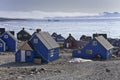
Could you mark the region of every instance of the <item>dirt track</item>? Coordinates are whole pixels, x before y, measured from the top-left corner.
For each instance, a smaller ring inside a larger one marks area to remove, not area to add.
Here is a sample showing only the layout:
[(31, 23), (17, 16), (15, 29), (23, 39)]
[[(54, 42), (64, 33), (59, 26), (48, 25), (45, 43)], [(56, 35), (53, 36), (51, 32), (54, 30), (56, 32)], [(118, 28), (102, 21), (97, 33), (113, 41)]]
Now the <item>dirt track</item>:
[(96, 61), (80, 63), (70, 63), (67, 61), (71, 60), (71, 54), (69, 53), (62, 53), (64, 54), (60, 54), (60, 58), (57, 60), (47, 64), (39, 65), (31, 63), (15, 63), (14, 60), (14, 56), (13, 54), (7, 55), (0, 55), (0, 80), (119, 80), (120, 78), (120, 62), (119, 60), (113, 61)]

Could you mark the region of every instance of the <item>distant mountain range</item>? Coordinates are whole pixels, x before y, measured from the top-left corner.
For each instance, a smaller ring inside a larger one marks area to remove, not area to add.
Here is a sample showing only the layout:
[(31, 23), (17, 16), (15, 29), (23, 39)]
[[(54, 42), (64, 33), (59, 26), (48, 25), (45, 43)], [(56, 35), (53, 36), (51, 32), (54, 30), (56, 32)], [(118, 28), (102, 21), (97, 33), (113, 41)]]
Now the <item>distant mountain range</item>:
[(26, 20), (28, 19), (24, 19), (14, 18), (6, 18), (0, 17), (0, 21), (21, 21)]
[(118, 12), (111, 12), (113, 13), (108, 12), (104, 12), (104, 13), (98, 15), (92, 16), (82, 16), (68, 17), (70, 16), (64, 17), (47, 17), (43, 19), (28, 19), (30, 18), (26, 19), (14, 18), (6, 18), (0, 17), (0, 21), (29, 21), (27, 20), (34, 21), (38, 20), (41, 21), (57, 21), (55, 22), (60, 21), (62, 20), (65, 21), (69, 20), (67, 21), (72, 20), (80, 20), (93, 19), (120, 19), (120, 13)]
[[(54, 17), (54, 19), (61, 19), (59, 18), (67, 19), (65, 18), (71, 19), (69, 18), (74, 19), (76, 18), (77, 20), (78, 18), (81, 19), (86, 19), (93, 18), (91, 19), (96, 18), (120, 18), (120, 13), (118, 12), (109, 13), (111, 12), (105, 12), (103, 13), (98, 15), (92, 16), (81, 16), (69, 17)], [(50, 19), (50, 18), (51, 17), (47, 18)], [(51, 18), (53, 18), (52, 16)]]

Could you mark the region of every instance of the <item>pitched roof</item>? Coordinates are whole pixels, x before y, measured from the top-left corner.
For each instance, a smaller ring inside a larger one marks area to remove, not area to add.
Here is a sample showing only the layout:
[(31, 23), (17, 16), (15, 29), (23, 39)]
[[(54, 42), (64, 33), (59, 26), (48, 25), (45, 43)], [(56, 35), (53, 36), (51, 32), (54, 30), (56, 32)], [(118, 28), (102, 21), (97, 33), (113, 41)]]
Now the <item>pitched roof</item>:
[(22, 50), (32, 50), (32, 49), (28, 43), (26, 42), (19, 48)]
[(32, 35), (29, 33), (24, 29), (23, 29), (21, 30), (16, 34), (19, 34), (23, 32), (27, 33), (28, 35)]
[(76, 41), (74, 37), (70, 34), (69, 35), (65, 41), (71, 40), (75, 40)]
[(4, 43), (5, 45), (5, 43), (1, 38), (0, 41)]
[(48, 49), (52, 49), (60, 46), (57, 44), (57, 43), (51, 36), (48, 32), (38, 32), (40, 33), (35, 33), (42, 42)]
[(100, 37), (95, 37), (95, 39), (99, 42), (100, 42), (101, 45), (108, 50), (112, 48), (115, 48), (102, 36), (98, 36)]
[(5, 36), (3, 35), (6, 33), (12, 37), (16, 42), (17, 40), (9, 31), (5, 31), (7, 32), (4, 32), (1, 36)]

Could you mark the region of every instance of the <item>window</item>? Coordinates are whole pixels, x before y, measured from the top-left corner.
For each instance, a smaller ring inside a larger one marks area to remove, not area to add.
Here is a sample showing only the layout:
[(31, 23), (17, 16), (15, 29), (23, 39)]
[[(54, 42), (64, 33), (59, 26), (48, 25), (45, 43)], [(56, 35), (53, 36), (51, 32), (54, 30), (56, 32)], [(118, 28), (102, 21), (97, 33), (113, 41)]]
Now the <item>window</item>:
[(109, 50), (109, 51), (106, 52), (109, 53), (111, 53), (109, 54), (113, 53), (113, 50)]
[(34, 43), (37, 44), (38, 43), (38, 39), (34, 39)]
[(81, 50), (78, 50), (79, 55), (81, 52)]
[(57, 38), (57, 41), (64, 41), (64, 39), (62, 38)]
[(21, 38), (22, 36), (23, 35), (19, 34), (18, 37)]
[(8, 36), (9, 35), (4, 35), (4, 39), (5, 37), (7, 40)]
[(31, 56), (31, 52), (29, 51), (27, 51), (26, 54), (26, 56)]
[(86, 50), (87, 55), (88, 54), (92, 54), (92, 50)]
[(25, 34), (23, 35), (26, 37), (29, 35)]
[(53, 57), (54, 55), (54, 50), (51, 50), (50, 53), (50, 57)]
[(8, 46), (5, 47), (8, 52)]
[(2, 43), (0, 43), (0, 47), (2, 47)]
[(97, 41), (93, 41), (92, 45), (93, 43), (93, 46), (97, 46)]

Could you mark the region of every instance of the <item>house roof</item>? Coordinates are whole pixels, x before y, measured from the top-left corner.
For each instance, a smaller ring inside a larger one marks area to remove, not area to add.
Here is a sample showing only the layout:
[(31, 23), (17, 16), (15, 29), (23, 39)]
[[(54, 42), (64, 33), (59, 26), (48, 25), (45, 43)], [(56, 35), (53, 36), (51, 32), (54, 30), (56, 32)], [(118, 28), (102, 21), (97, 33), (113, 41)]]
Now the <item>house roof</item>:
[(6, 33), (12, 37), (16, 42), (17, 40), (9, 31), (5, 31), (7, 32), (4, 32), (1, 36), (5, 36), (3, 35)]
[(40, 33), (35, 33), (37, 36), (48, 49), (52, 49), (60, 46), (57, 44), (57, 43), (51, 36), (48, 32), (38, 32)]
[(71, 41), (72, 40), (76, 41), (74, 37), (70, 34), (69, 35), (65, 41)]
[(29, 33), (24, 29), (23, 29), (21, 30), (16, 34), (22, 34), (20, 33), (24, 32), (29, 35), (32, 35)]
[(29, 42), (27, 42), (23, 43), (23, 45), (19, 48), (22, 50), (32, 50), (32, 49), (28, 43)]
[(53, 37), (57, 37), (57, 33), (54, 32), (51, 36)]
[(112, 48), (115, 48), (102, 36), (98, 36), (100, 37), (95, 37), (95, 39), (99, 42), (100, 42), (101, 45), (108, 50)]

